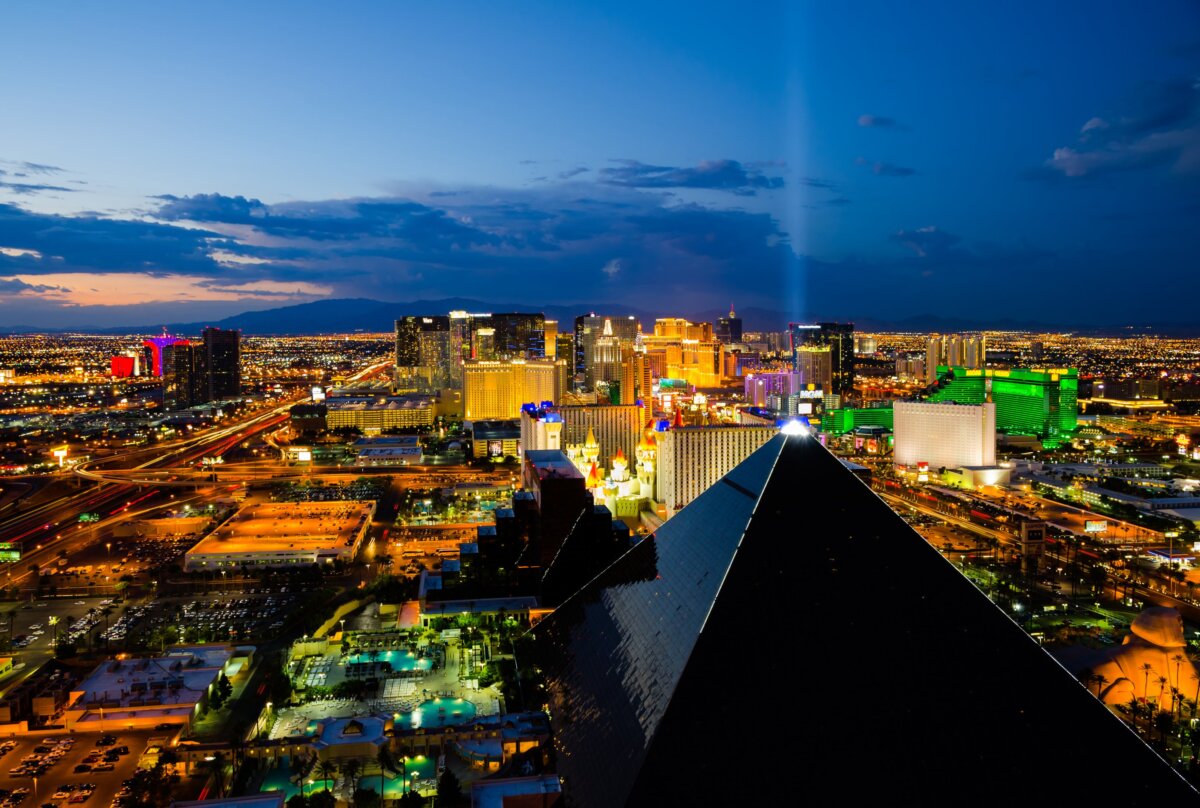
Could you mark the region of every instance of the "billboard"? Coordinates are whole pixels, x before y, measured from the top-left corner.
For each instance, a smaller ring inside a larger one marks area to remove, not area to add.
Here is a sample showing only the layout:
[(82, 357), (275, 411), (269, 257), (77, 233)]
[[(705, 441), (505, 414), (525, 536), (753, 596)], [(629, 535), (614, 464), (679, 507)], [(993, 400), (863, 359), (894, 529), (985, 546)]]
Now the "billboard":
[(0, 563), (9, 562), (15, 562), (20, 560), (20, 544), (16, 543), (2, 542), (0, 545)]
[(1085, 524), (1084, 528), (1086, 533), (1103, 533), (1107, 531), (1108, 526), (1106, 520), (1085, 520)]
[(489, 440), (487, 444), (487, 456), (491, 458), (501, 458), (504, 456), (502, 440)]

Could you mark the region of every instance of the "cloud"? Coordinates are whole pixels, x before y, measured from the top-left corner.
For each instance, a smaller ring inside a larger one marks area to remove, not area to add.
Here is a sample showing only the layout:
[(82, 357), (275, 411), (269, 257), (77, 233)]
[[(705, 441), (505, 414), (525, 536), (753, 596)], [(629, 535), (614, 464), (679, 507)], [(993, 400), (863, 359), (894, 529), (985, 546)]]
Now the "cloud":
[(581, 174), (588, 172), (590, 169), (585, 166), (578, 166), (561, 172), (557, 175), (559, 179), (563, 180), (570, 179)]
[(889, 117), (866, 114), (858, 116), (857, 123), (859, 127), (868, 128), (878, 128), (898, 130), (907, 129), (893, 118)]
[(673, 167), (648, 165), (635, 160), (620, 160), (618, 166), (600, 169), (601, 182), (611, 185), (629, 188), (660, 189), (670, 189), (674, 188), (722, 190), (744, 195), (753, 195), (758, 189), (769, 190), (785, 187), (783, 177), (768, 176), (759, 169), (733, 160), (724, 159), (702, 162), (695, 167)]
[[(581, 173), (565, 180), (515, 188), (462, 186), (415, 190), (398, 186), (387, 197), (271, 202), (249, 195), (164, 193), (152, 198), (146, 209), (117, 218), (95, 213), (56, 216), (0, 203), (0, 275), (40, 289), (7, 285), (41, 306), (105, 311), (106, 322), (114, 305), (299, 300), (336, 296), (387, 299), (489, 294), (487, 289), (561, 302), (612, 300), (615, 287), (623, 298), (667, 295), (685, 305), (707, 302), (712, 289), (738, 288), (748, 301), (775, 302), (797, 259), (778, 221), (770, 214), (681, 201), (678, 196), (658, 192), (665, 184), (682, 183), (680, 187), (749, 190), (774, 183), (763, 171), (732, 161), (689, 169), (654, 168), (626, 162), (604, 179)], [(24, 323), (27, 309), (0, 305), (0, 318)], [(86, 274), (88, 284), (63, 282)]]
[(867, 167), (877, 176), (900, 177), (906, 177), (914, 175), (916, 173), (914, 169), (885, 162), (877, 161), (872, 162), (863, 157), (856, 158), (856, 164)]
[(70, 291), (63, 287), (50, 285), (28, 283), (18, 278), (0, 278), (0, 295), (16, 295), (32, 293), (44, 294), (45, 293)]
[(813, 177), (802, 177), (799, 182), (806, 187), (821, 189), (831, 190), (835, 187), (830, 183), (821, 179)]
[(0, 159), (0, 163), (15, 167), (18, 171), (33, 174), (44, 175), (61, 173), (66, 170), (57, 166), (32, 162), (8, 160)]
[[(30, 183), (17, 183), (4, 181), (0, 181), (0, 189), (6, 190), (17, 195), (33, 195), (44, 192), (59, 192), (76, 193), (81, 189), (54, 185)], [(22, 176), (17, 173), (12, 176)]]
[(1110, 174), (1165, 167), (1178, 174), (1200, 173), (1200, 82), (1190, 78), (1141, 83), (1116, 114), (1092, 117), (1081, 127), (1077, 144), (1057, 148), (1041, 167), (1030, 172), (1030, 176), (1043, 179), (1097, 177)]
[(910, 230), (901, 230), (892, 235), (891, 240), (911, 250), (920, 258), (927, 258), (931, 256), (941, 257), (948, 253), (962, 241), (960, 237), (942, 230), (933, 225)]

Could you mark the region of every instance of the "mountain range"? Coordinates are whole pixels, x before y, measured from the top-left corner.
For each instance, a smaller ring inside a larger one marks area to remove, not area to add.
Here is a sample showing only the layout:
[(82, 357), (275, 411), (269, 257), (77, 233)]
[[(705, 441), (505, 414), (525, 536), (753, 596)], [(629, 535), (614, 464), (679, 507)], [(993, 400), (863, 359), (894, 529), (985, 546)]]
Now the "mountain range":
[[(576, 316), (591, 312), (639, 318), (645, 328), (658, 317), (683, 316), (694, 322), (712, 322), (729, 313), (721, 308), (695, 312), (653, 311), (606, 303), (535, 305), (507, 302), (487, 302), (470, 298), (452, 298), (398, 302), (388, 302), (364, 298), (327, 299), (276, 308), (248, 311), (213, 321), (129, 325), (125, 327), (52, 329), (16, 325), (0, 329), (4, 333), (60, 333), (149, 334), (163, 330), (182, 335), (198, 334), (205, 326), (240, 329), (247, 335), (303, 335), (345, 333), (391, 333), (396, 318), (407, 315), (443, 314), (453, 310), (476, 312), (544, 312), (548, 319), (557, 319), (563, 332), (568, 329)], [(1064, 332), (1097, 335), (1145, 335), (1183, 337), (1200, 336), (1200, 323), (1162, 323), (1135, 325), (1046, 323), (1011, 319), (988, 321), (928, 314), (893, 320), (848, 317), (843, 313), (840, 317), (827, 314), (804, 317), (807, 322), (852, 320), (858, 330), (928, 333), (985, 330), (1005, 331)], [(793, 317), (782, 311), (749, 306), (738, 311), (746, 331), (783, 331)]]

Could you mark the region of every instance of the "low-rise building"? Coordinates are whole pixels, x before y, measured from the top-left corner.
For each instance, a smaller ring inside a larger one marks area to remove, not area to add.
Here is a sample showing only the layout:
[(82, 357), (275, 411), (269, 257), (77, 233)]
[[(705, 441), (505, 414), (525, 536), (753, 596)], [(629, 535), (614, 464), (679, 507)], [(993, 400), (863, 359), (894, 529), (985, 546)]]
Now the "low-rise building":
[(278, 567), (327, 564), (339, 559), (348, 561), (352, 559), (368, 533), (378, 503), (369, 499), (325, 502), (294, 502), (258, 503), (245, 506), (233, 517), (204, 538), (185, 554), (185, 567), (188, 571), (243, 567)]

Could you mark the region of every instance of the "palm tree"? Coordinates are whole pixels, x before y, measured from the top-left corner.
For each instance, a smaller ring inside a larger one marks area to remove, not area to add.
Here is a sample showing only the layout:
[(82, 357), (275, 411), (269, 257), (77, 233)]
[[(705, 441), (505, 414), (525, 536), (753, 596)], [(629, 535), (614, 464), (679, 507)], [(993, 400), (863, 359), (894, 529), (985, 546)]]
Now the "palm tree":
[(1143, 663), (1140, 668), (1144, 675), (1144, 685), (1142, 697), (1144, 701), (1148, 703), (1148, 681), (1150, 673), (1155, 669), (1148, 663)]
[(380, 769), (380, 800), (382, 806), (385, 793), (385, 770), (396, 771), (395, 761), (392, 756), (388, 746), (385, 744), (378, 750), (377, 759)]
[(346, 761), (341, 764), (341, 770), (347, 781), (348, 792), (352, 795), (356, 789), (356, 778), (362, 769), (362, 764), (360, 760), (353, 758)]
[(330, 760), (321, 760), (318, 765), (317, 768), (325, 785), (325, 791), (329, 792), (329, 782), (333, 779), (336, 772), (336, 767)]

